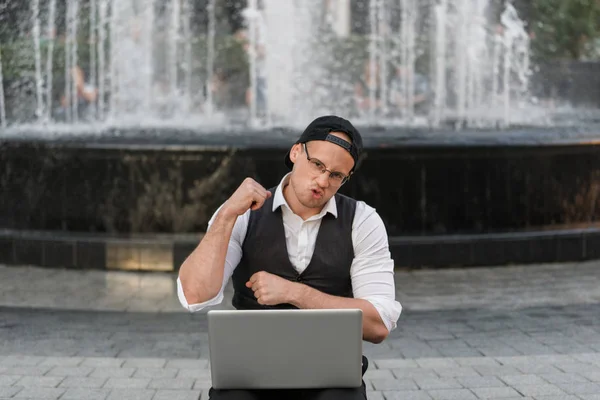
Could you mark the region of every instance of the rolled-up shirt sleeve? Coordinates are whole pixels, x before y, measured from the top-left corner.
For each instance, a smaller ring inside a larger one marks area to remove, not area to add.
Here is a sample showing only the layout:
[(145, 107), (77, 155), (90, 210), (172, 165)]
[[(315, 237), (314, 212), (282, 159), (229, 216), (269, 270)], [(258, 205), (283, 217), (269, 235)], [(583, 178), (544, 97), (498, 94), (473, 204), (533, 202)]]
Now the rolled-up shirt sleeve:
[(184, 308), (191, 312), (197, 312), (208, 307), (218, 305), (223, 301), (224, 297), (224, 288), (227, 283), (224, 275), (224, 284), (216, 297), (201, 303), (192, 304), (188, 304), (187, 300), (185, 297), (180, 279), (177, 279), (177, 292), (180, 303)]
[[(220, 304), (224, 298), (224, 290), (235, 269), (239, 263), (242, 257), (242, 246), (244, 238), (246, 234), (250, 210), (237, 218), (230, 239), (226, 256), (224, 268), (223, 281), (219, 293), (213, 298), (201, 303), (193, 304), (188, 304), (184, 294), (180, 278), (177, 279), (177, 293), (180, 304), (186, 309), (191, 312), (197, 312), (209, 307)], [(207, 233), (213, 221), (220, 208), (214, 214), (208, 224)]]
[(394, 276), (394, 264), (389, 249), (387, 233), (382, 219), (374, 209), (363, 202), (359, 201), (357, 205), (352, 234), (355, 256), (351, 268), (351, 277), (354, 297), (369, 301), (376, 309), (389, 332), (395, 329), (403, 307), (396, 299), (396, 294)]

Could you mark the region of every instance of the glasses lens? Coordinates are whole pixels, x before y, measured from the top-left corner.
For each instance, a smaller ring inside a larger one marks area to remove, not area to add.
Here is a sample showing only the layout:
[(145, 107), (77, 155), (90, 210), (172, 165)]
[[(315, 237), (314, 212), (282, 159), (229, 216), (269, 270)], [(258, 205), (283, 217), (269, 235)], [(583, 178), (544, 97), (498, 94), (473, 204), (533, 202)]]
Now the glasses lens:
[[(340, 186), (346, 182), (347, 177), (342, 174), (337, 172), (329, 173), (329, 180), (332, 185), (336, 186)], [(310, 159), (309, 164), (311, 171), (315, 174), (322, 174), (327, 171), (324, 165), (319, 161), (314, 159)]]
[(313, 171), (316, 173), (321, 173), (325, 172), (325, 168), (323, 164), (317, 160), (311, 159), (309, 163), (310, 166), (312, 171)]
[(329, 178), (332, 183), (337, 185), (341, 185), (345, 178), (344, 176), (338, 173), (332, 173)]

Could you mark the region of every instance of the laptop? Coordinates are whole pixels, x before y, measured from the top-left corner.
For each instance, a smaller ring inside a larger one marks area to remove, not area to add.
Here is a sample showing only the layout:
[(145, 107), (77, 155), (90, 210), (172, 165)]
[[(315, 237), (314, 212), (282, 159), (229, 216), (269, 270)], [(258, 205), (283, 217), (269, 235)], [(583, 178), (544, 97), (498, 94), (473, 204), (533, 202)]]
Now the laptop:
[(358, 309), (331, 309), (321, 310), (290, 309), (286, 310), (212, 310), (207, 313), (208, 323), (210, 362), (213, 389), (298, 389), (321, 388), (352, 388), (362, 386), (362, 311)]

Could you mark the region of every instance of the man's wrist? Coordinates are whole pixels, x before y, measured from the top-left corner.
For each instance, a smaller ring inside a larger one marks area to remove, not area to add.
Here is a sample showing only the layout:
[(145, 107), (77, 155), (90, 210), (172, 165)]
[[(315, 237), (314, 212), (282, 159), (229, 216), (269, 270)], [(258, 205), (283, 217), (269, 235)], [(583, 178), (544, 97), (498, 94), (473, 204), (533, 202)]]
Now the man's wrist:
[(216, 217), (216, 221), (222, 222), (227, 224), (233, 222), (234, 224), (238, 217), (238, 215), (232, 212), (225, 206), (223, 206), (219, 212), (218, 212)]
[(301, 303), (303, 298), (306, 296), (306, 292), (309, 287), (301, 283), (294, 282), (290, 282), (289, 295), (289, 299), (288, 303), (293, 305), (299, 307)]

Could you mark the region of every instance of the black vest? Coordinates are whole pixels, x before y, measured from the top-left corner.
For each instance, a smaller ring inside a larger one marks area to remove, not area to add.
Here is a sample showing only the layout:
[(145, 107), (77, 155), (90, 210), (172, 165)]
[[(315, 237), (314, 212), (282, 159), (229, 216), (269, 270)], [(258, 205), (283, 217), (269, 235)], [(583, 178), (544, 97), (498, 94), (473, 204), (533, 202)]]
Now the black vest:
[[(341, 297), (353, 297), (350, 269), (354, 256), (352, 237), (352, 227), (357, 201), (340, 194), (335, 194), (338, 218), (328, 213), (323, 218), (320, 225), (313, 255), (306, 269), (300, 275), (294, 268), (289, 259), (286, 243), (281, 207), (272, 212), (273, 196), (268, 199), (260, 209), (250, 212), (248, 227), (242, 247), (242, 259), (234, 271), (232, 278), (234, 290), (232, 305), (237, 309), (249, 309), (296, 308), (288, 303), (274, 306), (259, 305), (251, 290), (244, 285), (255, 272), (264, 271), (280, 276), (291, 281), (300, 282), (328, 294)], [(271, 188), (271, 193), (275, 194), (275, 189)]]

